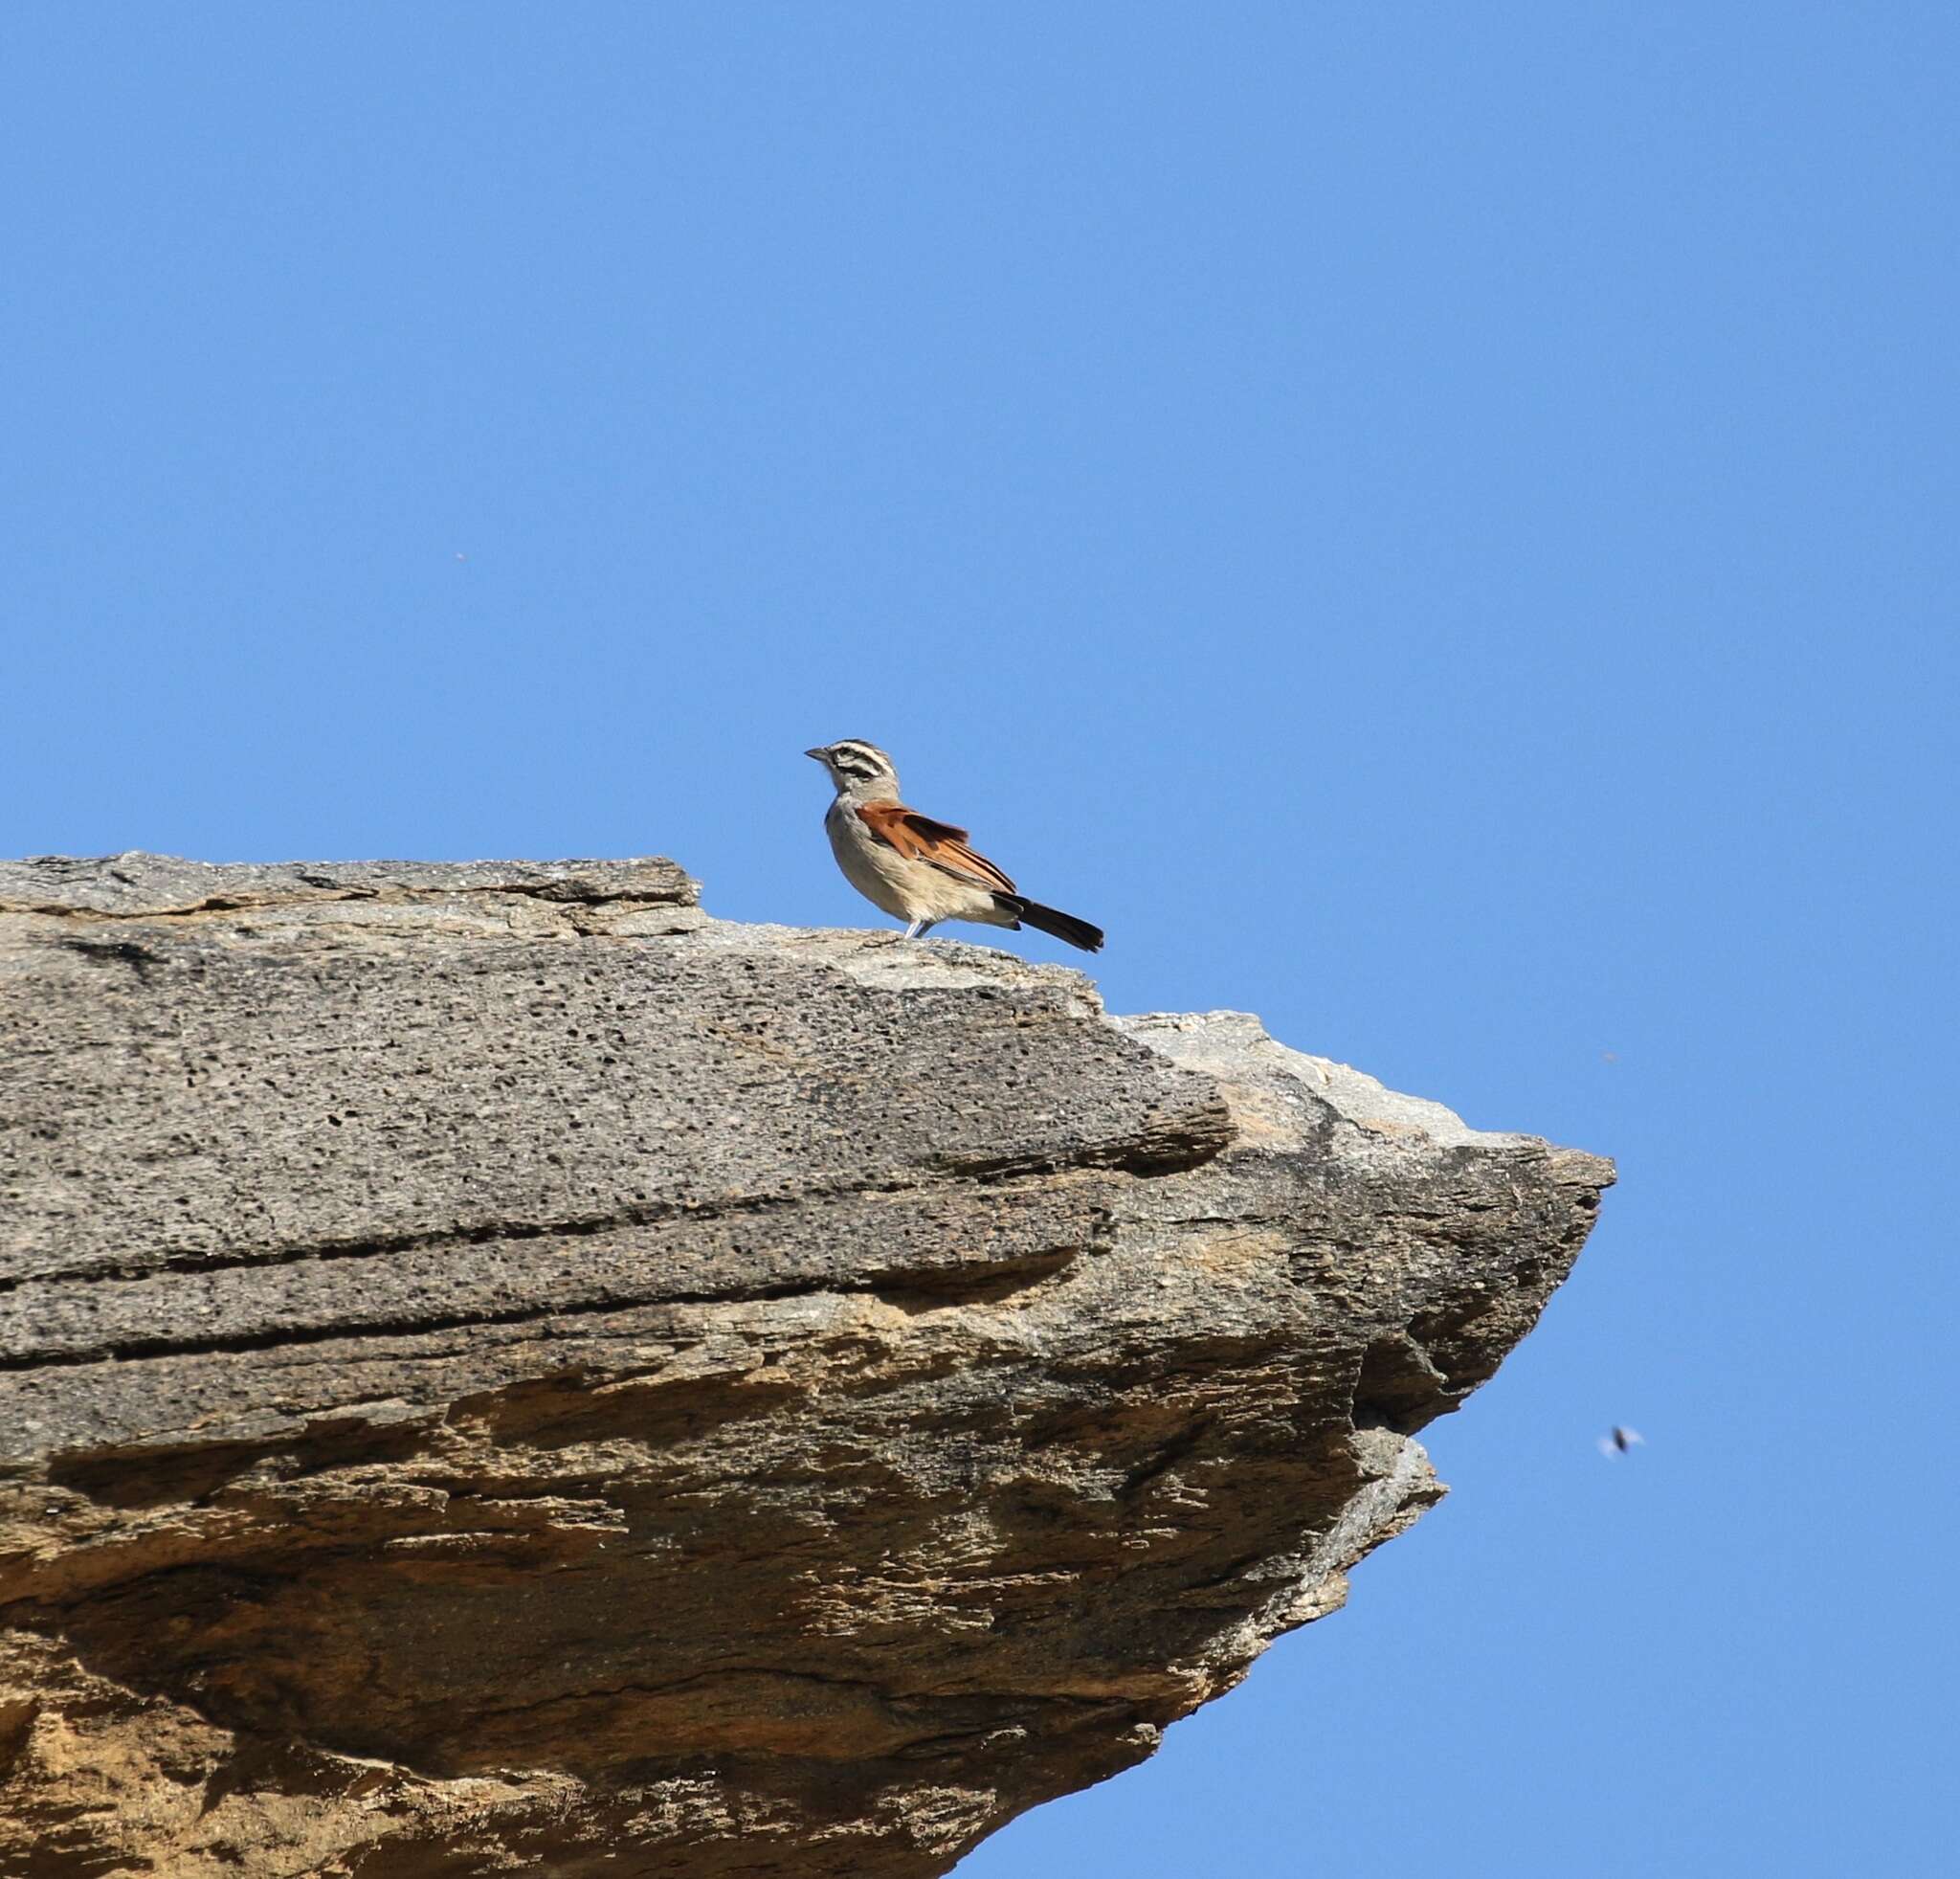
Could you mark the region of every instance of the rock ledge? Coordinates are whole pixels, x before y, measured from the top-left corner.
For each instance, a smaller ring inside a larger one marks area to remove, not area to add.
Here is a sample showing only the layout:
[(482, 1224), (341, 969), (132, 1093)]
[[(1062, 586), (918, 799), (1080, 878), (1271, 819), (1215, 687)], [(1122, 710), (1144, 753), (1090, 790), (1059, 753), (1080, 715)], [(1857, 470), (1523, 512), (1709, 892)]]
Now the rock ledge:
[(716, 923), (668, 861), (220, 866), (135, 855), (0, 864), (0, 1870), (217, 1874), (936, 1875), (1016, 1812), (1144, 1759), (1169, 1723), (1234, 1685), (1273, 1637), (1339, 1606), (1348, 1568), (1441, 1495), (1414, 1432), (1493, 1375), (1576, 1258), (1611, 1164), (1526, 1136), (1473, 1132), (1449, 1112), (1276, 1043), (1242, 1014), (1109, 1018), (1082, 977), (970, 945)]

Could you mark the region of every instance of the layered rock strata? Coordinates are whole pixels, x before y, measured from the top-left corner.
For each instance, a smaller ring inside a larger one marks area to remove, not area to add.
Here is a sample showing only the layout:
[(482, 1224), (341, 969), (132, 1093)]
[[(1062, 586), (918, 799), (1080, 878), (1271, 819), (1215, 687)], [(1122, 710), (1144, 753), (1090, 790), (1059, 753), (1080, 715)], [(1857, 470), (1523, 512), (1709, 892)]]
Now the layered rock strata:
[(1246, 1016), (1109, 1018), (1083, 978), (973, 946), (717, 923), (670, 861), (219, 867), (135, 856), (0, 863), (0, 1871), (44, 1874), (782, 1874), (924, 1879), (1019, 1811), (1144, 1759), (1169, 1723), (1234, 1685), (1273, 1638), (1339, 1605), (1348, 1569), (1440, 1495), (1414, 1432), (1494, 1374), (1577, 1256), (1611, 1166), (1526, 1136), (1472, 1132), (1447, 1111), (1274, 1042)]

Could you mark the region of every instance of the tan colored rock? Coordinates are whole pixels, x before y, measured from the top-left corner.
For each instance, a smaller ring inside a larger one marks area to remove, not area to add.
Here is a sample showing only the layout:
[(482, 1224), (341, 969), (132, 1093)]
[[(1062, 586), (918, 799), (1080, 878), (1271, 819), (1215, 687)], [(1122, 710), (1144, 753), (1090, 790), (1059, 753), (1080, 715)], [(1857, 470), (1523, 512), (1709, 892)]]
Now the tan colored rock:
[(1576, 1257), (1611, 1166), (1527, 1137), (1472, 1132), (1446, 1111), (1274, 1043), (1241, 1015), (1109, 1019), (1081, 977), (971, 946), (714, 923), (668, 861), (215, 867), (134, 855), (0, 866), (0, 1871), (244, 1874), (935, 1875), (1014, 1813), (1144, 1759), (1167, 1724), (1235, 1684), (1272, 1638), (1340, 1604), (1346, 1569), (1440, 1495), (1413, 1431), (1491, 1376)]

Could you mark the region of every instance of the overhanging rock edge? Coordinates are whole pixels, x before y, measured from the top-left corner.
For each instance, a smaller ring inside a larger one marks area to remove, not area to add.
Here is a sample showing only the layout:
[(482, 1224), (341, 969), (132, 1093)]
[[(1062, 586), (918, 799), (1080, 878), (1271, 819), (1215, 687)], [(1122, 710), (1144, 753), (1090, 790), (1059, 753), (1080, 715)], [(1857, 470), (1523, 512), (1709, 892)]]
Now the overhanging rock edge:
[(0, 1689), (0, 1868), (52, 1872), (116, 1857), (178, 1873), (424, 1872), (936, 1874), (1013, 1813), (1144, 1758), (1167, 1724), (1235, 1683), (1272, 1638), (1339, 1603), (1347, 1567), (1440, 1494), (1412, 1433), (1492, 1375), (1571, 1265), (1611, 1165), (1528, 1137), (1472, 1132), (1446, 1111), (1277, 1044), (1242, 1014), (1110, 1019), (1083, 978), (975, 946), (712, 922), (672, 862), (203, 864), (135, 855), (0, 864), (0, 1504), (7, 1667)]

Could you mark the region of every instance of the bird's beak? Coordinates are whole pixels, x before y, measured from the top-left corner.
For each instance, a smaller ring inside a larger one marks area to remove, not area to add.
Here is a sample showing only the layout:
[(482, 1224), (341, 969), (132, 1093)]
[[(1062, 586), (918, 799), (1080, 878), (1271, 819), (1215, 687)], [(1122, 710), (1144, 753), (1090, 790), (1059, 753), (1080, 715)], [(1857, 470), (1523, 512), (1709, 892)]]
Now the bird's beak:
[(808, 749), (803, 753), (808, 757), (820, 761), (826, 760), (827, 752), (826, 749), (820, 747)]

